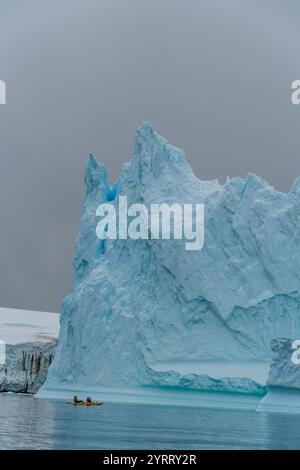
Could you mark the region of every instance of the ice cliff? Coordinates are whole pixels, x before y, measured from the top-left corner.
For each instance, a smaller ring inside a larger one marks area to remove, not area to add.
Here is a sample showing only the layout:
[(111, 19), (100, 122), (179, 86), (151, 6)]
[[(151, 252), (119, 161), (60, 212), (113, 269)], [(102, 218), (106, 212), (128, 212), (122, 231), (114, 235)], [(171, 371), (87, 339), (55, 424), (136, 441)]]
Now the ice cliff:
[(274, 338), (271, 343), (272, 355), (272, 361), (267, 382), (268, 388), (268, 392), (259, 405), (258, 410), (261, 411), (274, 411), (300, 413), (300, 364), (294, 363), (292, 359), (295, 354), (299, 355), (295, 348), (293, 348), (293, 340), (289, 338)]
[(291, 360), (296, 350), (292, 348), (293, 340), (286, 338), (274, 338), (271, 343), (271, 347), (273, 354), (267, 385), (270, 387), (284, 387), (298, 389), (300, 390), (300, 364), (296, 364)]
[(0, 365), (0, 392), (6, 392), (29, 393), (36, 393), (46, 380), (48, 369), (54, 357), (55, 341), (44, 344), (36, 344), (28, 343), (17, 345), (8, 345), (6, 350), (7, 358), (5, 365)]
[(45, 312), (37, 312), (5, 308), (0, 308), (0, 340), (5, 343), (6, 356), (4, 364), (0, 364), (0, 392), (36, 393), (44, 382), (47, 375), (48, 368), (52, 361), (54, 356), (56, 341), (59, 329), (59, 315)]
[[(172, 146), (163, 138), (158, 135), (149, 123), (143, 123), (137, 132), (132, 160), (124, 165), (117, 183), (112, 187), (105, 169), (92, 155), (88, 161), (85, 179), (85, 199), (81, 225), (74, 257), (74, 290), (63, 302), (60, 334), (56, 354), (40, 396), (47, 395), (50, 391), (98, 388), (147, 387), (200, 390), (237, 391), (248, 393), (265, 393), (265, 381), (249, 371), (270, 361), (271, 355), (270, 343), (272, 336), (300, 337), (300, 294), (299, 285), (300, 249), (300, 184), (298, 179), (289, 193), (281, 193), (253, 173), (244, 178), (231, 178), (223, 186), (217, 181), (204, 181), (197, 178), (187, 162), (183, 151)], [(205, 241), (202, 251), (185, 251), (184, 240), (120, 240), (98, 241), (95, 232), (97, 220), (95, 214), (96, 208), (101, 202), (110, 201), (117, 207), (119, 195), (127, 195), (129, 204), (141, 202), (148, 206), (152, 203), (205, 203)], [(209, 374), (209, 364), (226, 364), (218, 373)], [(242, 371), (227, 373), (228, 365), (242, 365)]]

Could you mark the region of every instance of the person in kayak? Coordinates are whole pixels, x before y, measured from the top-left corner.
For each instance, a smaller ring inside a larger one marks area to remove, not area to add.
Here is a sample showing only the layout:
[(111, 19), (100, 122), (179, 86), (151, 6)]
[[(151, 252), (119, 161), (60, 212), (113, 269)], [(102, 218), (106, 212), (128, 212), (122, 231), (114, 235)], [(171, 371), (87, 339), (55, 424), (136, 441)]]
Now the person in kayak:
[(90, 405), (91, 403), (92, 405), (92, 398), (91, 397), (87, 397), (86, 399), (86, 403)]
[(73, 402), (77, 404), (82, 403), (83, 403), (83, 401), (78, 399), (78, 398), (76, 394), (73, 398)]

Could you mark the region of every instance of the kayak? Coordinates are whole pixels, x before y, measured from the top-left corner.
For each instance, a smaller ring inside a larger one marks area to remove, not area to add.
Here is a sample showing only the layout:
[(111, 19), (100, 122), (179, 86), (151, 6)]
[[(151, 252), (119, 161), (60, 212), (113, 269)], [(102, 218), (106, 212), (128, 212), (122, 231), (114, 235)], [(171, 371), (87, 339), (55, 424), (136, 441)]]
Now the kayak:
[(103, 406), (103, 402), (93, 402), (89, 403), (85, 402), (77, 402), (71, 401), (73, 402), (69, 402), (65, 403), (68, 404), (76, 406), (80, 405), (87, 406)]

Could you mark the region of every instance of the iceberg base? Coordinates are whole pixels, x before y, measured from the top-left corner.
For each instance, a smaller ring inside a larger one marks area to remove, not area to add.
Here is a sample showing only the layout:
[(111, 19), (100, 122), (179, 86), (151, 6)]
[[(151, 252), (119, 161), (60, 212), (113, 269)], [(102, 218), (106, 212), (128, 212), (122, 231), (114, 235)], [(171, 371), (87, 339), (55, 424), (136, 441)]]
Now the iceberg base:
[(296, 389), (290, 389), (282, 387), (271, 387), (268, 392), (266, 396), (262, 399), (257, 408), (257, 411), (270, 412), (277, 412), (290, 413), (300, 413), (300, 390)]
[(201, 407), (208, 408), (239, 409), (256, 409), (262, 396), (257, 394), (226, 393), (218, 392), (196, 391), (165, 388), (146, 387), (126, 388), (118, 389), (120, 388), (83, 388), (79, 386), (75, 389), (72, 385), (72, 388), (59, 389), (40, 389), (36, 396), (37, 398), (58, 399), (68, 399), (76, 393), (79, 397), (84, 397), (88, 395), (92, 396), (94, 400), (100, 400), (106, 403), (113, 402), (124, 403), (147, 404), (154, 404), (168, 406)]

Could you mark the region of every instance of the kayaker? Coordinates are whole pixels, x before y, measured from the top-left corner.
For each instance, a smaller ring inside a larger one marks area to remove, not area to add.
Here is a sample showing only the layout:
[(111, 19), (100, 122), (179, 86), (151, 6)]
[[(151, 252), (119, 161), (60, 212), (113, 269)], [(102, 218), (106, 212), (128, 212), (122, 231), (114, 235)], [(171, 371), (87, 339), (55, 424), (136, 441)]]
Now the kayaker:
[(92, 398), (91, 397), (87, 397), (86, 402), (86, 403), (90, 405), (91, 403), (92, 405)]
[(73, 402), (76, 403), (80, 403), (80, 401), (76, 395), (73, 397)]

